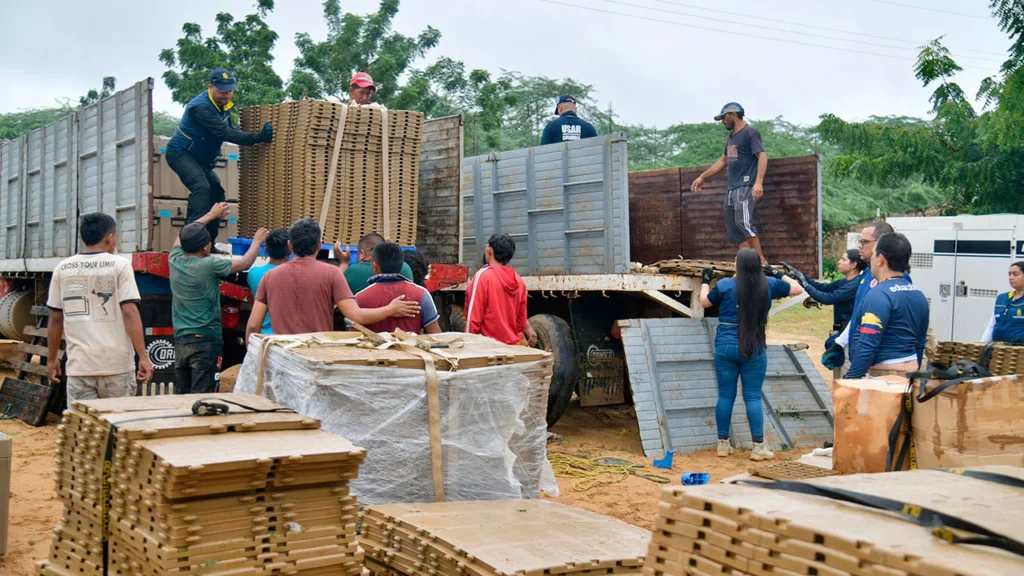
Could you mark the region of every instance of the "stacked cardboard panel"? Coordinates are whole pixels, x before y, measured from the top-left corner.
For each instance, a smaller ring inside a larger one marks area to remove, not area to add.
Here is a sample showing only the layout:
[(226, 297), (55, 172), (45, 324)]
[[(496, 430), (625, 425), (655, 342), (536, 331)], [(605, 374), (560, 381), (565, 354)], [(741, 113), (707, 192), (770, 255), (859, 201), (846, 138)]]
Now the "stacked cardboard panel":
[(367, 552), (366, 567), (374, 574), (489, 576), (493, 575), (536, 574), (592, 576), (599, 574), (638, 574), (641, 568), (650, 537), (650, 532), (595, 513), (546, 501), (535, 500), (383, 505), (365, 507), (360, 542)]
[[(404, 245), (415, 245), (418, 200), (419, 156), (422, 134), (423, 114), (416, 112), (387, 110), (379, 107), (351, 107), (328, 101), (303, 100), (296, 102), (247, 108), (241, 111), (242, 128), (257, 131), (265, 121), (274, 124), (274, 142), (241, 153), (242, 236), (251, 236), (258, 227), (284, 228), (300, 217), (319, 220), (326, 199), (328, 209), (324, 230), (326, 238), (353, 245), (366, 233), (379, 232)], [(345, 121), (338, 142), (340, 122)], [(335, 146), (340, 146), (335, 164)], [(332, 185), (327, 199), (329, 181)]]
[[(161, 575), (165, 574), (244, 575), (296, 574), (302, 576), (361, 573), (362, 552), (354, 539), (358, 509), (348, 487), (366, 453), (343, 438), (319, 430), (319, 421), (287, 411), (263, 398), (237, 394), (213, 394), (94, 400), (74, 403), (62, 420), (55, 477), (58, 494), (66, 507), (61, 525), (55, 528), (49, 557), (38, 564), (38, 574), (60, 576), (75, 574)], [(228, 399), (262, 411), (200, 417), (191, 415), (191, 404), (198, 400)]]
[[(828, 575), (931, 576), (935, 575), (988, 576), (1024, 574), (1024, 558), (990, 548), (951, 544), (935, 536), (931, 530), (890, 514), (824, 498), (737, 484), (718, 484), (696, 487), (665, 488), (643, 574), (649, 576), (724, 574), (765, 576)], [(877, 496), (943, 512), (980, 525), (1015, 539), (1024, 525), (1020, 514), (1004, 514), (1004, 510), (1019, 508), (1020, 489), (941, 471), (915, 471), (828, 477), (804, 482)], [(998, 466), (984, 470), (1023, 479), (1022, 468)]]
[[(1001, 376), (1017, 374), (1024, 374), (1024, 346), (1014, 346), (1003, 344), (995, 344), (992, 348), (992, 352), (989, 367), (993, 375)], [(949, 342), (939, 342), (936, 356), (933, 360), (934, 363), (948, 366), (958, 361), (963, 360), (978, 362), (982, 351), (985, 345), (977, 343)]]

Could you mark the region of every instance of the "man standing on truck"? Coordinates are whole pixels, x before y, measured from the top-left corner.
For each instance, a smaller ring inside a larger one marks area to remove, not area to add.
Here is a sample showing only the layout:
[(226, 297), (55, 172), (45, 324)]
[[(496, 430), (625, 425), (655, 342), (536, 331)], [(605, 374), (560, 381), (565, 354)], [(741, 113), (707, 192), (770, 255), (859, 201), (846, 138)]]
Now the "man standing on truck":
[(737, 103), (733, 102), (725, 105), (714, 119), (721, 122), (730, 133), (722, 156), (692, 183), (691, 190), (696, 193), (701, 191), (706, 180), (712, 179), (726, 169), (728, 173), (728, 184), (724, 207), (725, 223), (729, 241), (742, 247), (752, 247), (759, 255), (763, 264), (767, 264), (761, 246), (754, 221), (757, 206), (763, 195), (763, 181), (766, 173), (768, 158), (764, 150), (760, 134), (755, 128), (744, 121), (745, 110)]
[(377, 89), (371, 76), (365, 72), (358, 72), (351, 77), (349, 92), (350, 97), (349, 106), (367, 106), (384, 107), (380, 104), (372, 102), (372, 98)]
[(477, 271), (466, 290), (466, 332), (474, 334), (480, 334), (510, 345), (536, 345), (537, 335), (527, 320), (527, 292), (524, 281), (509, 264), (515, 253), (516, 247), (514, 240), (508, 234), (496, 233), (490, 236), (484, 257), (484, 266)]
[(175, 342), (175, 394), (210, 393), (217, 391), (217, 380), (223, 353), (223, 333), (221, 317), (220, 282), (233, 274), (249, 269), (256, 260), (261, 246), (270, 232), (264, 228), (257, 230), (248, 251), (239, 259), (211, 256), (212, 240), (208, 225), (228, 215), (228, 203), (217, 203), (207, 214), (182, 228), (169, 255), (170, 283), (172, 294), (172, 320)]
[(555, 114), (558, 118), (549, 122), (542, 133), (541, 145), (571, 141), (594, 137), (598, 135), (592, 124), (579, 118), (577, 114), (577, 107), (575, 98), (570, 95), (561, 95), (556, 104)]
[(295, 258), (266, 274), (259, 286), (246, 329), (246, 340), (260, 329), (266, 314), (270, 313), (274, 335), (302, 334), (333, 331), (335, 324), (335, 307), (339, 308), (345, 317), (364, 326), (389, 318), (412, 318), (420, 313), (419, 301), (407, 301), (404, 295), (397, 296), (384, 307), (368, 309), (360, 308), (339, 267), (315, 259), (321, 247), (322, 232), (316, 221), (309, 219), (301, 219), (292, 224), (289, 230), (289, 246)]
[[(195, 97), (186, 105), (184, 113), (174, 134), (168, 142), (166, 156), (168, 165), (179, 177), (181, 181), (190, 191), (186, 217), (188, 222), (195, 222), (210, 211), (215, 204), (225, 201), (225, 192), (218, 177), (213, 170), (216, 160), (220, 156), (222, 142), (229, 142), (243, 146), (272, 141), (273, 131), (270, 121), (264, 124), (262, 131), (249, 133), (233, 128), (229, 121), (233, 105), (232, 98), (237, 86), (231, 73), (222, 67), (211, 72), (207, 89)], [(207, 226), (212, 242), (217, 239), (221, 219), (209, 221)], [(221, 252), (214, 248), (214, 253)]]
[[(252, 293), (256, 294), (260, 283), (267, 272), (288, 261), (291, 254), (288, 242), (288, 229), (281, 228), (270, 233), (266, 241), (266, 250), (269, 256), (269, 263), (251, 268), (247, 274), (247, 283)], [(273, 334), (269, 313), (263, 322), (260, 332), (264, 334)]]
[[(358, 251), (358, 263), (350, 266), (348, 262), (348, 251), (342, 251), (339, 243), (335, 248), (336, 254), (340, 261), (339, 265), (344, 273), (345, 279), (353, 293), (358, 293), (366, 288), (369, 284), (369, 280), (374, 274), (372, 267), (372, 255), (376, 246), (386, 240), (379, 233), (371, 232), (360, 239), (357, 247)], [(414, 280), (412, 269), (408, 264), (403, 262), (400, 272), (401, 276), (410, 281)]]
[[(116, 223), (111, 216), (100, 212), (81, 215), (78, 231), (86, 250), (62, 261), (53, 272), (47, 304), (51, 311), (47, 333), (48, 345), (47, 377), (51, 382), (58, 383), (61, 375), (59, 347), (62, 338), (66, 338), (67, 408), (75, 401), (102, 398), (135, 396), (137, 379), (145, 383), (152, 378), (153, 370), (145, 345), (143, 328), (138, 306), (141, 300), (130, 261), (113, 254), (117, 246)], [(137, 372), (134, 365), (136, 353), (139, 359)]]

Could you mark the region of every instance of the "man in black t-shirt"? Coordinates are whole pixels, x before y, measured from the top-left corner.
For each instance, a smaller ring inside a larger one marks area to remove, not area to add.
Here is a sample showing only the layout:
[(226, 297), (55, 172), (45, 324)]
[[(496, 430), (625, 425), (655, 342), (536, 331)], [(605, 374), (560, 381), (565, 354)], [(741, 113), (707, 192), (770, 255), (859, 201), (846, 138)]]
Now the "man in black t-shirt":
[(599, 135), (590, 123), (579, 118), (577, 114), (576, 100), (570, 95), (562, 95), (558, 100), (555, 112), (559, 117), (547, 124), (543, 132), (540, 144), (543, 145), (595, 137)]
[(744, 108), (737, 103), (728, 103), (714, 119), (720, 121), (729, 132), (728, 140), (721, 157), (691, 184), (692, 192), (700, 192), (705, 181), (714, 177), (727, 168), (728, 174), (728, 189), (724, 206), (725, 223), (730, 242), (738, 244), (740, 248), (747, 247), (753, 248), (761, 257), (762, 263), (768, 263), (764, 257), (754, 221), (757, 204), (763, 195), (763, 183), (768, 161), (758, 130), (744, 121)]

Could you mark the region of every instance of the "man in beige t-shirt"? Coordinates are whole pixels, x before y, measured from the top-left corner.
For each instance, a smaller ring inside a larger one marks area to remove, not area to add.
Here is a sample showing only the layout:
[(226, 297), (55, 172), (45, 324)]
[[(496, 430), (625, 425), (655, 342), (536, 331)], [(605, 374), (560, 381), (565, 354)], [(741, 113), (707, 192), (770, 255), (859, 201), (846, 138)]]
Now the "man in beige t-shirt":
[[(136, 379), (147, 383), (154, 373), (146, 351), (141, 317), (137, 305), (141, 300), (130, 262), (111, 253), (117, 247), (116, 224), (111, 216), (101, 213), (90, 213), (80, 217), (79, 228), (85, 250), (62, 261), (53, 272), (47, 305), (51, 310), (48, 332), (49, 358), (56, 360), (62, 336), (67, 340), (67, 396), (69, 409), (74, 401), (100, 398), (134, 396), (136, 391)], [(52, 361), (47, 365), (48, 377), (53, 382), (60, 382), (60, 362)], [(139, 356), (138, 372), (135, 369), (135, 353)]]

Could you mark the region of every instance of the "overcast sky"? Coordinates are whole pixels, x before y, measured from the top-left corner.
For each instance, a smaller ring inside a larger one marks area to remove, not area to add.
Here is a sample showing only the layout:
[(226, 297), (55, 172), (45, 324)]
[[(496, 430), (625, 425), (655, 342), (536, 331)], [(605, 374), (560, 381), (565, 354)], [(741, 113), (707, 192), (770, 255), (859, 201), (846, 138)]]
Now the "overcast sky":
[[(467, 67), (575, 79), (595, 86), (602, 106), (611, 102), (623, 122), (659, 125), (709, 120), (726, 101), (739, 101), (753, 119), (781, 116), (793, 122), (815, 123), (819, 115), (830, 111), (850, 120), (874, 115), (927, 115), (929, 92), (912, 76), (916, 46), (942, 35), (965, 70), (957, 80), (973, 96), (981, 79), (996, 72), (1010, 42), (987, 12), (987, 0), (543, 0), (404, 0), (395, 24), (396, 30), (413, 36), (430, 24), (442, 31), (441, 43), (418, 66), (443, 55), (464, 61)], [(181, 110), (159, 79), (165, 68), (157, 59), (160, 49), (174, 46), (186, 21), (199, 23), (207, 35), (215, 29), (214, 14), (224, 10), (240, 17), (253, 11), (254, 0), (177, 0), (169, 2), (58, 0), (23, 2), (0, 0), (0, 35), (4, 48), (0, 63), (0, 113), (53, 104), (55, 98), (77, 98), (109, 75), (116, 76), (119, 89), (148, 76), (155, 77), (154, 108), (179, 115)], [(319, 0), (280, 0), (267, 22), (281, 36), (275, 51), (275, 69), (287, 81), (295, 55), (294, 35), (306, 31), (319, 40), (326, 36)], [(362, 14), (376, 10), (378, 0), (342, 0), (343, 10)]]

